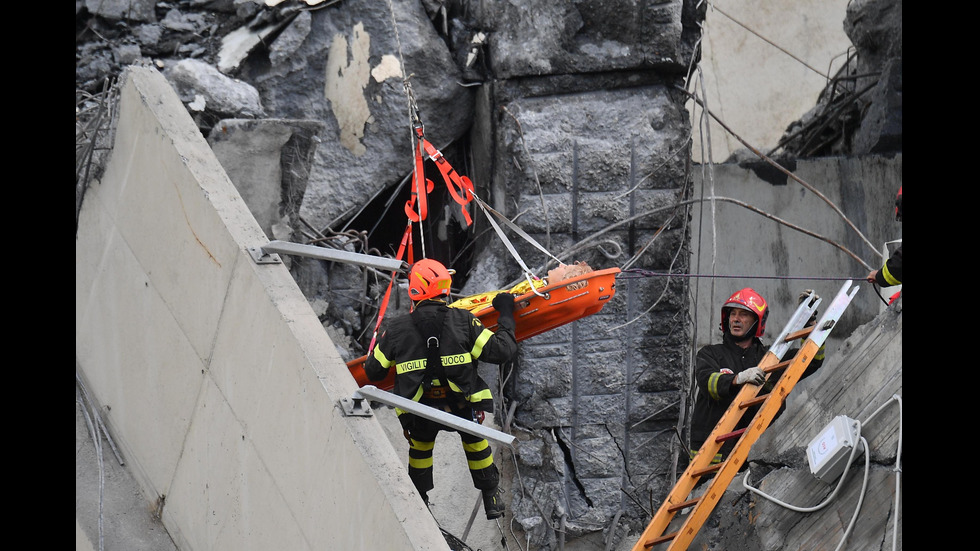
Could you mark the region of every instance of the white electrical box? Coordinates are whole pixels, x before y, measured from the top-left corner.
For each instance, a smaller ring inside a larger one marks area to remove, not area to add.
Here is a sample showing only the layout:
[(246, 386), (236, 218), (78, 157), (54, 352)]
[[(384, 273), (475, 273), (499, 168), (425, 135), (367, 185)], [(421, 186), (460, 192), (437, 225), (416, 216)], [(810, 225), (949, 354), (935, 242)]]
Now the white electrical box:
[(829, 484), (835, 481), (843, 472), (852, 450), (857, 444), (859, 429), (857, 421), (846, 416), (841, 415), (834, 418), (808, 445), (807, 454), (811, 472), (818, 479)]

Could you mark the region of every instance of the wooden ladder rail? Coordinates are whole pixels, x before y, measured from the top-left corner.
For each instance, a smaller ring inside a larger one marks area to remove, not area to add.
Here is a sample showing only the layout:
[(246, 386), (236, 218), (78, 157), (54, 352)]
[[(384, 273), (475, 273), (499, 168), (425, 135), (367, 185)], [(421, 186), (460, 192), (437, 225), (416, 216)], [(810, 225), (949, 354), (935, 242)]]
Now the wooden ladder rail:
[[(634, 546), (632, 551), (643, 551), (665, 542), (671, 542), (670, 550), (686, 550), (744, 463), (752, 446), (769, 425), (827, 337), (839, 317), (857, 291), (857, 286), (849, 296), (847, 291), (852, 282), (847, 281), (822, 319), (814, 326), (800, 329), (820, 302), (807, 300), (802, 303), (774, 344), (760, 362), (759, 367), (765, 370), (767, 381), (773, 372), (784, 371), (775, 387), (768, 394), (758, 395), (762, 386), (744, 385), (678, 481)], [(734, 438), (738, 438), (734, 448), (726, 459), (716, 464), (710, 463), (724, 443)], [(762, 404), (746, 429), (733, 430), (748, 407)], [(692, 509), (679, 529), (669, 534), (665, 533), (677, 513), (688, 508)], [(714, 477), (700, 497), (689, 498), (701, 477), (712, 473)], [(805, 337), (809, 337), (790, 361), (780, 361), (792, 342)]]

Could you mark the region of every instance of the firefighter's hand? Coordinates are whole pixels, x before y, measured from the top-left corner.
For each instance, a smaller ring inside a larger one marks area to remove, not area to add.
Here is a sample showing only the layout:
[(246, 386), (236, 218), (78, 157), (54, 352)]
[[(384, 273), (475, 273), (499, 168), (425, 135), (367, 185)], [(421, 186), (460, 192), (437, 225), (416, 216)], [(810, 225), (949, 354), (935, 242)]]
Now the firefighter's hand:
[(485, 419), (485, 412), (482, 410), (477, 410), (473, 409), (473, 420), (478, 423), (482, 425)]
[(764, 370), (758, 367), (751, 367), (737, 374), (735, 380), (736, 384), (741, 385), (748, 383), (759, 386), (765, 382), (765, 374)]
[(819, 295), (817, 295), (815, 291), (810, 289), (807, 289), (800, 293), (798, 300), (798, 304), (802, 304), (806, 299), (812, 295), (812, 302), (820, 299)]
[(411, 444), (412, 440), (411, 438), (410, 431), (406, 429), (404, 431), (403, 429), (403, 434), (407, 441)]
[(492, 302), (492, 306), (502, 315), (512, 316), (514, 309), (514, 296), (508, 292), (501, 292), (494, 296)]
[(501, 292), (496, 295), (491, 304), (498, 313), (498, 325), (503, 328), (507, 329), (514, 330), (516, 326), (513, 315), (514, 309), (514, 296), (508, 292)]
[[(809, 298), (812, 294), (812, 300), (810, 301), (810, 305), (820, 299), (819, 295), (814, 291), (810, 289), (806, 289), (799, 295), (798, 300), (798, 304), (801, 304)], [(816, 322), (819, 311), (815, 309), (809, 319), (805, 325), (805, 327), (809, 327), (815, 324)]]
[(873, 271), (872, 271), (866, 276), (866, 281), (870, 283), (874, 283), (876, 282), (877, 274), (877, 270)]

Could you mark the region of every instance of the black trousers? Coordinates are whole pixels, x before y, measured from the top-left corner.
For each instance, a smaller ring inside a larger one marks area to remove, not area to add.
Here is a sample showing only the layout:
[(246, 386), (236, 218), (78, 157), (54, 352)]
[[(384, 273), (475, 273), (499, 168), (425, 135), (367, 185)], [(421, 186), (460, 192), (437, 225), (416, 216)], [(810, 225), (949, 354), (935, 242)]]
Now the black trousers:
[[(408, 470), (411, 479), (419, 492), (424, 496), (434, 487), (433, 474), (433, 452), (436, 438), (439, 432), (458, 432), (450, 427), (406, 412), (399, 416), (402, 426), (409, 432), (410, 442)], [(474, 487), (481, 490), (493, 490), (499, 485), (499, 472), (494, 462), (491, 448), (487, 439), (458, 430)], [(427, 400), (423, 398), (422, 403), (447, 412), (464, 419), (473, 421), (473, 410), (466, 404), (451, 404), (444, 400)]]

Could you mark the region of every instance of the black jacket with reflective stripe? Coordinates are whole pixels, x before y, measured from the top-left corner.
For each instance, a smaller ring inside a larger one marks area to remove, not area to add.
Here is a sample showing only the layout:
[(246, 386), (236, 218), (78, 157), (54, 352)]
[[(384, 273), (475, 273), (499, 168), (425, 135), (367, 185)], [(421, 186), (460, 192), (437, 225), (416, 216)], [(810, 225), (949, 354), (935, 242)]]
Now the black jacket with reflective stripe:
[[(703, 346), (697, 354), (695, 374), (698, 390), (691, 422), (690, 447), (695, 451), (701, 447), (741, 389), (734, 381), (737, 374), (749, 368), (758, 366), (770, 348), (755, 336), (747, 349), (742, 349), (726, 331), (722, 343)], [(823, 346), (815, 355), (802, 375), (801, 380), (811, 375), (822, 365), (826, 353)], [(745, 411), (734, 430), (747, 427), (760, 406), (754, 406)], [(760, 394), (771, 390), (775, 385), (782, 372), (770, 377)], [(721, 453), (726, 457), (734, 446), (736, 440), (729, 440), (721, 447)], [(784, 355), (783, 359), (793, 358), (800, 348), (793, 348)], [(776, 416), (784, 410), (783, 404)]]
[(888, 287), (902, 284), (903, 271), (902, 268), (902, 248), (900, 245), (897, 250), (892, 254), (877, 273), (875, 279), (877, 284), (881, 287)]
[(478, 360), (499, 364), (511, 360), (517, 351), (517, 342), (513, 331), (499, 327), (496, 333), (485, 328), (481, 321), (468, 310), (449, 307), (443, 302), (428, 300), (419, 302), (414, 313), (403, 315), (386, 322), (374, 349), (365, 362), (364, 369), (369, 379), (375, 381), (384, 379), (392, 367), (396, 369), (394, 394), (417, 401), (421, 398), (428, 353), (425, 340), (417, 329), (416, 322), (422, 325), (441, 315), (445, 315), (439, 349), (445, 373), (445, 379), (440, 378), (436, 384), (445, 385), (464, 399), (476, 410), (493, 411), (493, 398), (488, 385), (477, 373)]

